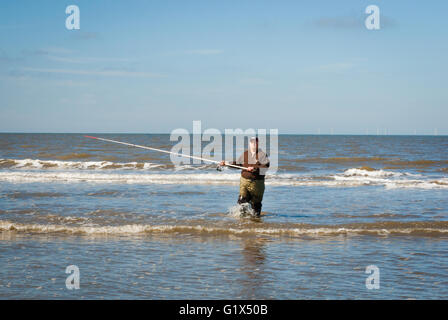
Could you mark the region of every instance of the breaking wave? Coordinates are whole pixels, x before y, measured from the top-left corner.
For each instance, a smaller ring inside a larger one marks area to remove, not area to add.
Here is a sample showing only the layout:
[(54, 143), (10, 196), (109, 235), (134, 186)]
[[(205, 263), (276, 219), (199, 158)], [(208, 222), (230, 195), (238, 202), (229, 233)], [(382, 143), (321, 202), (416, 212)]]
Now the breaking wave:
[[(152, 163), (143, 163), (135, 162), (121, 163), (106, 161), (71, 161), (24, 159), (19, 160), (11, 159), (0, 159), (0, 181), (16, 183), (49, 182), (56, 182), (75, 183), (82, 182), (107, 184), (112, 183), (135, 184), (170, 184), (235, 185), (239, 184), (239, 172), (234, 170), (228, 170), (218, 173), (214, 170), (214, 165), (201, 165), (197, 166), (185, 165), (177, 167)], [(275, 186), (315, 186), (338, 187), (353, 187), (375, 185), (383, 186), (389, 188), (448, 189), (448, 178), (432, 178), (419, 174), (380, 169), (375, 169), (365, 166), (358, 168), (351, 168), (340, 173), (317, 176), (310, 174), (289, 173), (267, 174), (265, 184)]]
[(352, 168), (347, 170), (343, 174), (335, 175), (333, 176), (336, 181), (343, 182), (349, 184), (358, 182), (367, 185), (384, 185), (385, 187), (390, 189), (395, 188), (411, 188), (434, 189), (444, 189), (448, 188), (448, 178), (433, 179), (429, 179), (419, 174), (413, 174), (405, 172), (398, 172), (383, 170), (379, 170), (359, 168)]
[(144, 163), (132, 162), (124, 163), (120, 163), (108, 161), (70, 161), (50, 160), (28, 159), (0, 159), (0, 168), (23, 169), (80, 169), (84, 170), (107, 169), (142, 169), (144, 170), (164, 167), (164, 165), (146, 162)]
[(308, 158), (304, 157), (306, 158), (301, 158), (292, 160), (293, 162), (302, 163), (333, 163), (337, 164), (352, 163), (379, 163), (390, 166), (394, 168), (413, 168), (432, 167), (443, 166), (448, 165), (448, 160), (428, 160), (424, 159), (420, 160), (409, 160), (397, 158), (375, 157), (328, 157), (330, 158), (314, 157)]
[(116, 183), (139, 184), (237, 184), (239, 181), (239, 174), (223, 174), (205, 173), (201, 174), (191, 173), (153, 173), (149, 174), (117, 173), (99, 173), (77, 172), (32, 172), (28, 171), (20, 172), (0, 172), (0, 181), (14, 182), (19, 183), (44, 182), (63, 182), (76, 183), (80, 182), (99, 183)]
[(50, 234), (95, 235), (133, 235), (159, 233), (180, 233), (206, 235), (237, 235), (235, 236), (256, 235), (287, 236), (291, 237), (312, 236), (364, 235), (375, 235), (379, 236), (398, 235), (433, 236), (438, 237), (448, 235), (448, 221), (422, 222), (394, 222), (366, 223), (323, 226), (325, 225), (295, 224), (291, 225), (279, 224), (269, 224), (265, 223), (260, 226), (256, 223), (248, 224), (239, 224), (235, 223), (222, 226), (201, 224), (167, 225), (134, 224), (115, 226), (73, 226), (58, 224), (27, 224), (0, 220), (0, 232), (8, 231), (25, 233)]
[[(35, 172), (31, 171), (13, 172), (8, 172), (0, 172), (0, 181), (15, 183), (32, 183), (36, 182), (47, 183), (55, 182), (70, 183), (133, 184), (141, 184), (145, 185), (149, 184), (204, 185), (239, 185), (239, 173), (144, 173), (140, 174), (132, 173), (99, 173), (77, 172)], [(412, 188), (435, 189), (448, 189), (448, 179), (442, 178), (437, 180), (425, 179), (412, 179), (406, 178), (394, 179), (388, 178), (389, 174), (385, 174), (377, 173), (377, 176), (367, 175), (346, 175), (342, 174), (323, 177), (304, 176), (292, 174), (267, 175), (266, 180), (266, 185), (277, 186), (314, 186), (337, 187), (356, 187), (373, 185), (382, 186), (389, 188)]]

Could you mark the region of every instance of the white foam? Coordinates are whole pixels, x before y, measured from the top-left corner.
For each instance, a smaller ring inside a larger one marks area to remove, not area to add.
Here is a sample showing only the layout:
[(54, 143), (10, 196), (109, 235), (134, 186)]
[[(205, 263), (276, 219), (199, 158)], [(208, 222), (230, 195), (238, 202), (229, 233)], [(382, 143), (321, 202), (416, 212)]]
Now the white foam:
[(388, 189), (405, 188), (409, 188), (432, 189), (448, 189), (448, 179), (441, 178), (443, 179), (435, 180), (404, 180), (390, 181), (385, 183), (385, 187)]
[(400, 188), (409, 188), (432, 189), (447, 189), (448, 187), (447, 179), (443, 178), (436, 180), (432, 179), (432, 180), (419, 174), (413, 174), (406, 172), (398, 172), (382, 170), (367, 170), (356, 168), (352, 168), (345, 171), (341, 174), (338, 174), (331, 176), (342, 184), (353, 185), (357, 184), (360, 185), (382, 185), (389, 189)]
[(368, 170), (360, 168), (351, 168), (344, 171), (343, 176), (348, 177), (364, 177), (379, 178), (402, 177), (406, 176), (407, 177), (422, 177), (422, 175), (418, 174), (413, 174), (406, 172), (401, 172), (382, 170), (383, 169), (375, 170)]
[(252, 209), (249, 203), (244, 203), (242, 204), (238, 204), (229, 208), (229, 216), (236, 218), (251, 217), (255, 217), (256, 215), (255, 211)]
[[(109, 173), (78, 171), (80, 172), (66, 171), (15, 171), (0, 171), (0, 181), (15, 183), (29, 183), (40, 182), (49, 183), (54, 182), (77, 183), (85, 182), (107, 184), (113, 183), (134, 184), (172, 184), (203, 185), (239, 185), (240, 173), (181, 173), (177, 172), (165, 173)], [(393, 180), (384, 178), (356, 177), (333, 176), (334, 180), (322, 180), (312, 179), (298, 175), (293, 178), (289, 175), (278, 174), (266, 177), (266, 185), (277, 186), (316, 186), (339, 187), (355, 187), (367, 185), (380, 185), (390, 188), (413, 188), (436, 189), (448, 189), (448, 183), (447, 179), (432, 180), (404, 179), (397, 179)]]
[(404, 175), (403, 173), (390, 171), (378, 170), (368, 170), (357, 168), (352, 168), (345, 171), (344, 170), (343, 176), (348, 177), (358, 177), (356, 176), (365, 177), (377, 177), (375, 178), (384, 177), (398, 177)]
[[(44, 182), (65, 182), (70, 183), (85, 182), (106, 184), (111, 183), (136, 184), (194, 184), (227, 185), (238, 185), (240, 173), (235, 170), (227, 170), (218, 173), (208, 165), (194, 166), (182, 166), (169, 169), (157, 164), (148, 163), (140, 164), (136, 162), (121, 163), (90, 161), (44, 161), (36, 159), (24, 159), (20, 160), (0, 159), (0, 165), (10, 166), (6, 169), (0, 170), (0, 181), (19, 183)], [(367, 170), (355, 168), (346, 169), (343, 173), (321, 177), (316, 177), (309, 175), (303, 175), (295, 173), (285, 173), (266, 176), (266, 185), (277, 186), (315, 186), (338, 187), (355, 187), (367, 185), (377, 185), (392, 189), (397, 188), (448, 189), (448, 181), (444, 178), (436, 180), (417, 174), (382, 170)], [(125, 172), (116, 169), (130, 169)]]
[(308, 226), (287, 228), (283, 227), (270, 227), (230, 226), (226, 227), (216, 226), (192, 225), (157, 225), (141, 224), (114, 226), (74, 226), (50, 224), (28, 224), (18, 223), (10, 221), (0, 220), (0, 231), (7, 231), (31, 233), (41, 233), (45, 234), (52, 233), (80, 234), (93, 235), (127, 235), (151, 233), (168, 233), (173, 232), (192, 233), (215, 234), (232, 234), (236, 235), (255, 234), (296, 236), (311, 235), (326, 235), (369, 234), (383, 235), (398, 234), (408, 234), (415, 233), (432, 235), (439, 234), (443, 235), (448, 233), (448, 229), (444, 228), (421, 226), (414, 226), (385, 228), (371, 227), (371, 228), (336, 226)]
[(54, 172), (18, 171), (0, 172), (0, 181), (20, 183), (41, 182), (66, 182), (75, 183), (80, 182), (103, 183), (116, 183), (139, 184), (235, 184), (239, 183), (239, 174), (217, 174), (209, 173), (199, 174), (169, 173), (135, 174), (117, 173), (63, 172)]
[(146, 170), (163, 167), (161, 164), (149, 163), (128, 162), (126, 163), (118, 163), (107, 161), (69, 161), (51, 160), (29, 159), (0, 159), (0, 165), (9, 165), (10, 168), (17, 169), (47, 169), (51, 170), (58, 169), (80, 169), (84, 170), (91, 169), (89, 170), (100, 169), (121, 169), (130, 170), (142, 168)]

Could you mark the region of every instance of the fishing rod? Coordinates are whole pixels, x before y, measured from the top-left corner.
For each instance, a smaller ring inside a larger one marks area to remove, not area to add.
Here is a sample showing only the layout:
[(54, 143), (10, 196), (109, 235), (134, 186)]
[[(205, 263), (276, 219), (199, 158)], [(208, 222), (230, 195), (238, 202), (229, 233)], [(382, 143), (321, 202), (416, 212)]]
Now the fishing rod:
[[(108, 139), (96, 137), (85, 135), (84, 137), (103, 141), (115, 143), (145, 149), (170, 154), (193, 159), (197, 159), (203, 161), (207, 161), (213, 163), (220, 164), (222, 162), (214, 160), (195, 156), (186, 155), (169, 151), (164, 150), (151, 147), (138, 145), (119, 141)], [(240, 166), (231, 164), (226, 164), (226, 166), (244, 170), (248, 170), (246, 169), (248, 168)], [(219, 165), (218, 169), (218, 171), (220, 167)]]

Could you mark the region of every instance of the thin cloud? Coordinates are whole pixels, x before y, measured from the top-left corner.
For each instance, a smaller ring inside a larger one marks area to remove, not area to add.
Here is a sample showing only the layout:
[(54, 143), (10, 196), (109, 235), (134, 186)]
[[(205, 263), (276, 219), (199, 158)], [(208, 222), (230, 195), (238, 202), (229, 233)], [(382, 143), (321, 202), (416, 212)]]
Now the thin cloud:
[(120, 58), (106, 58), (100, 57), (102, 58), (94, 57), (79, 57), (79, 58), (55, 56), (53, 55), (48, 55), (47, 58), (53, 61), (70, 63), (77, 64), (82, 64), (96, 62), (127, 62), (131, 61), (130, 59)]
[(23, 58), (22, 57), (12, 56), (5, 51), (4, 49), (0, 48), (0, 63), (4, 63), (2, 62), (8, 63), (12, 63), (17, 62), (23, 60)]
[[(312, 25), (319, 28), (326, 29), (365, 29), (365, 20), (367, 17), (367, 15), (360, 15), (347, 16), (323, 17), (316, 19), (312, 21)], [(398, 24), (396, 20), (390, 17), (381, 15), (380, 18), (380, 27), (382, 28), (386, 27), (387, 28), (396, 27)]]
[(96, 40), (100, 38), (100, 37), (98, 32), (86, 32), (78, 30), (75, 31), (70, 33), (70, 36), (75, 39), (82, 40)]
[(73, 52), (74, 51), (65, 48), (51, 47), (47, 48), (41, 48), (33, 50), (22, 50), (22, 54), (30, 56), (35, 55), (41, 55), (60, 54), (69, 54)]
[[(41, 48), (33, 50), (22, 50), (22, 55), (27, 56), (43, 56), (52, 61), (69, 63), (78, 64), (92, 63), (99, 62), (129, 62), (133, 59), (124, 58), (98, 57), (78, 57), (74, 51), (65, 48), (51, 47), (48, 48)], [(0, 57), (1, 55), (1, 48), (0, 50)]]
[(350, 61), (330, 63), (326, 64), (315, 65), (305, 69), (304, 71), (314, 73), (338, 73), (358, 71), (362, 70), (362, 66), (367, 59), (363, 58), (355, 58)]
[(212, 55), (219, 54), (223, 53), (223, 50), (217, 49), (199, 49), (195, 50), (189, 50), (184, 52), (187, 54), (204, 55)]
[(44, 78), (38, 76), (34, 74), (27, 73), (23, 71), (12, 70), (5, 75), (0, 75), (0, 79), (5, 80), (10, 82), (14, 81), (16, 83), (21, 84), (25, 84), (27, 83), (33, 85), (37, 83), (41, 85), (44, 84), (61, 87), (84, 87), (93, 85), (88, 81), (78, 81), (70, 79), (64, 80), (65, 79), (48, 78), (42, 79)]
[(313, 25), (314, 25), (320, 28), (343, 29), (353, 29), (357, 28), (364, 27), (364, 25), (363, 20), (359, 17), (354, 17), (346, 16), (344, 17), (324, 17), (317, 19), (313, 21)]
[(7, 30), (11, 29), (24, 28), (30, 27), (32, 25), (22, 24), (17, 24), (13, 25), (0, 25), (0, 30), (2, 29)]
[(381, 18), (380, 16), (380, 24), (381, 28), (385, 27), (389, 28), (393, 28), (398, 26), (398, 21), (390, 17), (386, 16), (382, 16)]
[(95, 76), (118, 77), (138, 77), (155, 78), (166, 77), (163, 75), (155, 73), (143, 72), (126, 71), (120, 70), (85, 70), (63, 69), (36, 68), (22, 68), (23, 71), (43, 73), (59, 74), (80, 75)]
[(334, 63), (332, 64), (321, 65), (317, 67), (318, 70), (328, 72), (337, 72), (344, 71), (355, 68), (355, 64), (351, 63)]
[(0, 48), (0, 61), (10, 61), (10, 58), (9, 57), (4, 50)]
[(52, 82), (52, 84), (56, 86), (71, 87), (82, 87), (89, 86), (92, 85), (88, 82), (76, 81), (71, 80), (61, 81), (59, 78), (58, 81)]
[(254, 78), (245, 78), (239, 79), (239, 83), (245, 85), (268, 85), (272, 83), (266, 79), (253, 77)]

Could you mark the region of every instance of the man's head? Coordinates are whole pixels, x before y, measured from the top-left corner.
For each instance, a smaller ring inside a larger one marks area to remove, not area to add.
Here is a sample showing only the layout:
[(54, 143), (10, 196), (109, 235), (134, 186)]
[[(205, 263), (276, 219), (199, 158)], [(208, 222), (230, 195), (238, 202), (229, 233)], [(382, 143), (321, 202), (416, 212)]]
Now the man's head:
[(251, 137), (249, 141), (249, 148), (252, 153), (256, 152), (258, 149), (258, 137)]

